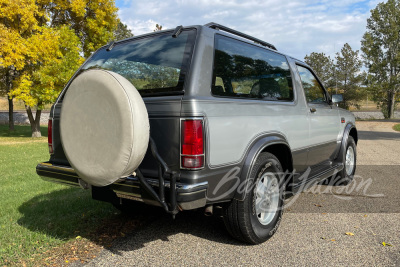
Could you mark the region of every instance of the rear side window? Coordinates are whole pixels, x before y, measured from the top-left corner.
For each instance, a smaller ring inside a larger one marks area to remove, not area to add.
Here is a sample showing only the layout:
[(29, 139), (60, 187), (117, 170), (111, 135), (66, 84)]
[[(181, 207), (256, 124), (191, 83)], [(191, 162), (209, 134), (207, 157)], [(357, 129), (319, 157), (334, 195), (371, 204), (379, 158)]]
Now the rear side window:
[(171, 32), (153, 35), (118, 43), (109, 51), (103, 48), (96, 52), (88, 62), (84, 65), (83, 70), (95, 68), (109, 70), (118, 73), (130, 81), (139, 91), (141, 95), (166, 94), (176, 92), (182, 92), (185, 77), (192, 53), (196, 30), (184, 30), (177, 38), (173, 38)]
[(213, 77), (212, 94), (216, 96), (245, 98), (260, 99), (274, 101), (294, 101), (292, 81), (290, 71), (286, 57), (277, 53), (240, 41), (216, 34), (215, 45), (214, 72)]

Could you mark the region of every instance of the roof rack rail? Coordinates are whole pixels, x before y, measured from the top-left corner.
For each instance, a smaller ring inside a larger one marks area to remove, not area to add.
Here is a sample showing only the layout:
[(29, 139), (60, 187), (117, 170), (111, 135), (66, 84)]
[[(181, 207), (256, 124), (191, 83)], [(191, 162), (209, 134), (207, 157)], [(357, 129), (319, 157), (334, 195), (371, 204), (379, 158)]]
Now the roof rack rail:
[(249, 35), (243, 33), (227, 27), (213, 22), (211, 22), (204, 25), (205, 26), (213, 29), (220, 30), (236, 35), (249, 40), (254, 41), (254, 42), (267, 47), (269, 48), (277, 51), (276, 47), (273, 45), (269, 43), (253, 37)]

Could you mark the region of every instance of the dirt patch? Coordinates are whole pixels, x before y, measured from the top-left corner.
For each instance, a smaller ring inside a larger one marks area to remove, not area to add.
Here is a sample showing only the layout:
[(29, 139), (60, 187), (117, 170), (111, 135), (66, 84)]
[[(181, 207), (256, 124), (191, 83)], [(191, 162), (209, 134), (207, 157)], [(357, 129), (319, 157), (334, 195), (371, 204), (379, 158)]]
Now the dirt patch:
[(129, 233), (133, 231), (138, 227), (146, 223), (146, 219), (141, 216), (131, 216), (120, 214), (106, 220), (96, 229), (91, 233), (84, 237), (78, 236), (73, 240), (64, 244), (60, 247), (56, 247), (42, 254), (38, 255), (29, 262), (21, 262), (21, 265), (46, 266), (67, 266), (71, 264), (84, 264), (97, 257), (98, 254), (105, 248), (111, 247), (115, 240), (125, 237), (126, 233)]

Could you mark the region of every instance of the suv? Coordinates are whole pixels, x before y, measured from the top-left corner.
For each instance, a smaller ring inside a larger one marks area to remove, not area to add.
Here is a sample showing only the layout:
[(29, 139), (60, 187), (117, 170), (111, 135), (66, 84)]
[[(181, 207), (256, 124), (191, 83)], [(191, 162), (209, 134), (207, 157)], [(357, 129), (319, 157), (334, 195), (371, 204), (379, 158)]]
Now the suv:
[(204, 208), (207, 214), (212, 214), (214, 206), (222, 207), (224, 222), (229, 233), (235, 238), (253, 244), (264, 242), (276, 232), (282, 216), (284, 199), (328, 178), (334, 178), (335, 184), (347, 184), (355, 173), (357, 133), (354, 116), (335, 105), (343, 99), (341, 95), (330, 96), (310, 67), (303, 62), (281, 53), (271, 44), (218, 24), (210, 23), (203, 26), (191, 26), (156, 32), (110, 43), (93, 53), (70, 80), (51, 109), (48, 131), (50, 160), (37, 165), (36, 171), (43, 179), (91, 190), (93, 199), (110, 202), (119, 208), (136, 201), (159, 206), (174, 216), (180, 211)]

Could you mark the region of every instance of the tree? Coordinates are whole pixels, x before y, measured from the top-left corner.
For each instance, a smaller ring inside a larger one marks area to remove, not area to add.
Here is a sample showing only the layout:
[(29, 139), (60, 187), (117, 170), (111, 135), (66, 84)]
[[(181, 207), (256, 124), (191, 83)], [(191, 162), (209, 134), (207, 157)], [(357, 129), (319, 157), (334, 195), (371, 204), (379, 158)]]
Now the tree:
[(328, 56), (327, 56), (323, 53), (319, 53), (313, 52), (308, 56), (307, 54), (304, 59), (306, 63), (312, 68), (326, 88), (331, 88), (335, 86), (334, 71), (334, 63), (332, 59)]
[(14, 70), (10, 67), (8, 68), (0, 67), (0, 96), (6, 96), (8, 100), (9, 112), (9, 129), (10, 131), (14, 131), (14, 116), (13, 112), (14, 107), (13, 102), (13, 98), (9, 96), (9, 94), (12, 85), (11, 78), (13, 76)]
[[(113, 38), (114, 30), (117, 26), (118, 20), (114, 0), (75, 0), (71, 1), (61, 0), (21, 0), (17, 1), (11, 0), (0, 0), (0, 70), (6, 74), (6, 78), (1, 80), (8, 95), (24, 101), (32, 130), (32, 136), (40, 136), (39, 122), (42, 108), (47, 103), (52, 103), (65, 84), (82, 62), (81, 52), (86, 56)], [(32, 110), (35, 106), (37, 111), (34, 119)]]
[(130, 31), (132, 30), (128, 29), (127, 25), (123, 23), (119, 20), (118, 23), (117, 27), (114, 31), (114, 39), (116, 40), (120, 40), (132, 37), (135, 35)]
[(358, 101), (362, 99), (364, 95), (363, 92), (363, 88), (361, 87), (363, 80), (363, 74), (361, 71), (362, 61), (359, 57), (359, 50), (353, 51), (348, 43), (346, 43), (341, 50), (340, 53), (336, 53), (336, 62), (335, 66), (336, 74), (336, 80), (338, 85), (338, 89), (343, 93), (343, 101), (341, 104), (341, 106), (347, 109), (351, 106), (359, 107)]
[(4, 75), (1, 82), (3, 90), (8, 97), (9, 109), (9, 129), (14, 131), (13, 110), (13, 101), (12, 96), (9, 95), (13, 85), (13, 81), (25, 67), (28, 64), (32, 64), (36, 63), (38, 55), (30, 54), (30, 48), (34, 48), (30, 39), (34, 31), (41, 32), (36, 18), (40, 18), (42, 16), (34, 2), (26, 0), (18, 1), (4, 0), (0, 0), (0, 64), (1, 74)]
[(65, 0), (36, 0), (38, 6), (46, 15), (49, 21), (42, 21), (42, 23), (48, 23), (51, 27), (55, 27), (63, 25), (69, 25), (74, 30), (76, 35), (80, 38), (85, 58), (87, 57), (94, 51), (113, 39), (113, 35), (118, 23), (117, 9), (114, 0), (73, 0), (69, 1)]
[(162, 29), (162, 25), (156, 24), (154, 31), (153, 29), (154, 33), (156, 31), (161, 31)]
[[(79, 39), (72, 30), (70, 30), (67, 26), (63, 26), (53, 31), (52, 32), (53, 45), (55, 50), (54, 55), (41, 61), (42, 64), (27, 66), (22, 74), (14, 81), (15, 87), (10, 91), (10, 95), (16, 98), (24, 101), (28, 117), (32, 130), (32, 137), (40, 137), (40, 121), (41, 111), (45, 104), (53, 103), (56, 99), (64, 85), (65, 85), (73, 74), (83, 62), (83, 59), (80, 55), (81, 48)], [(37, 108), (35, 116), (33, 118), (32, 106)]]
[(367, 21), (367, 30), (361, 42), (364, 60), (365, 64), (368, 69), (368, 86), (373, 98), (378, 104), (386, 118), (393, 118), (396, 104), (396, 98), (399, 98), (400, 90), (400, 0), (388, 0), (387, 2), (378, 4), (376, 8), (371, 11), (371, 16)]

